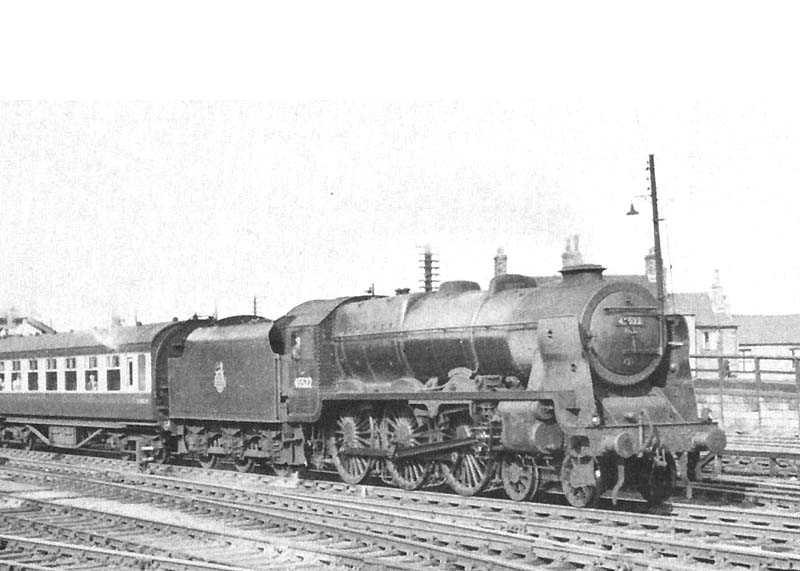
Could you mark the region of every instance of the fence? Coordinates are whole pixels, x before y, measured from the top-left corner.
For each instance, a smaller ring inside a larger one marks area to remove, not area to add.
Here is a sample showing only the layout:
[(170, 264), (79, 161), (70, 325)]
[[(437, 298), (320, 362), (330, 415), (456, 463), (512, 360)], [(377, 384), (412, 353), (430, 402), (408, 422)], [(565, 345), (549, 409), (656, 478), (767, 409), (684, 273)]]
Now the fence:
[(773, 406), (772, 411), (778, 414), (795, 413), (790, 422), (800, 430), (800, 356), (790, 357), (743, 355), (721, 355), (690, 355), (695, 387), (708, 394), (714, 394), (718, 400), (718, 420), (725, 426), (726, 396), (730, 407), (740, 416), (742, 412), (741, 406), (733, 404), (735, 395), (740, 399), (748, 398), (751, 405), (750, 412), (757, 414), (754, 428), (761, 430), (764, 426), (764, 415), (765, 403), (780, 404), (780, 407)]

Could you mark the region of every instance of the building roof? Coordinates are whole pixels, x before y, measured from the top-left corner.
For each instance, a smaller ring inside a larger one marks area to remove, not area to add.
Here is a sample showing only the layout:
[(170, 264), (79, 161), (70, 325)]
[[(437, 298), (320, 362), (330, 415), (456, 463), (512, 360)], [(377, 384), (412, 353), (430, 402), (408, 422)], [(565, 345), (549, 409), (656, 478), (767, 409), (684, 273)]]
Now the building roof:
[(7, 329), (13, 329), (24, 324), (28, 324), (42, 334), (53, 334), (57, 332), (52, 328), (40, 321), (29, 317), (19, 317), (11, 318), (10, 326), (7, 317), (0, 317), (0, 328)]
[(738, 323), (738, 340), (740, 345), (795, 345), (800, 346), (800, 314), (789, 314), (787, 315), (733, 315), (734, 320)]
[(712, 308), (711, 298), (708, 293), (699, 292), (697, 293), (671, 293), (667, 295), (666, 304), (667, 313), (671, 313), (683, 315), (695, 315), (695, 327), (734, 327), (738, 324), (731, 316), (715, 313)]

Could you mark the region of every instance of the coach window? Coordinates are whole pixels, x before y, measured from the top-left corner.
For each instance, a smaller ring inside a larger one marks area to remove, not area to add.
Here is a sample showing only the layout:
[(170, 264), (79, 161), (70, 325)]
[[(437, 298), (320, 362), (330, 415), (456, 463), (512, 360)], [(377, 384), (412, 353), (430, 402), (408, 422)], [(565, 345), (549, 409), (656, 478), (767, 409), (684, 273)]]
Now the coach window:
[(46, 366), (47, 370), (45, 374), (45, 389), (48, 391), (56, 391), (58, 387), (57, 358), (47, 358), (46, 361)]
[(76, 370), (77, 362), (76, 358), (72, 357), (72, 358), (69, 357), (65, 359), (66, 363), (65, 380), (65, 391), (77, 391), (77, 372)]
[(106, 357), (107, 391), (120, 391), (121, 385), (120, 378), (121, 380), (120, 369), (120, 357), (117, 355), (110, 355)]
[(6, 390), (5, 381), (5, 363), (4, 361), (0, 361), (0, 391), (2, 391)]
[(11, 391), (22, 391), (22, 384), (21, 361), (19, 360), (13, 360), (12, 363), (11, 386)]
[(38, 362), (35, 358), (28, 361), (28, 391), (38, 391), (39, 389), (38, 381), (39, 377), (38, 368)]
[(98, 360), (96, 356), (89, 356), (85, 358), (84, 385), (85, 390), (93, 392), (98, 390)]

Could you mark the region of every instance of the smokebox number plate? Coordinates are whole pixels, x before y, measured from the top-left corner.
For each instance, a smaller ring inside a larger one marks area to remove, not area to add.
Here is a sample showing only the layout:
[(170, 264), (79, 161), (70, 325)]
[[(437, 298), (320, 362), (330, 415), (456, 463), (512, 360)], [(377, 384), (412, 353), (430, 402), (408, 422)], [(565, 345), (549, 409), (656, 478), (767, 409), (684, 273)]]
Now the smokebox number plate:
[(617, 321), (617, 326), (624, 327), (644, 327), (644, 322), (642, 316), (620, 316)]

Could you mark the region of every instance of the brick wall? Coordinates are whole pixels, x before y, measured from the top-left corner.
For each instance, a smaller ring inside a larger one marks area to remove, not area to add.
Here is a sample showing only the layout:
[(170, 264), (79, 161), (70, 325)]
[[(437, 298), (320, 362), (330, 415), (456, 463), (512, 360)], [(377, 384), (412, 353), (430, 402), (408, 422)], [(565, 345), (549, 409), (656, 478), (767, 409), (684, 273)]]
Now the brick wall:
[(710, 408), (712, 417), (719, 422), (726, 432), (757, 433), (776, 436), (793, 436), (800, 433), (800, 418), (798, 414), (798, 396), (791, 392), (773, 392), (763, 393), (759, 396), (752, 390), (725, 390), (720, 400), (719, 390), (709, 389), (697, 389), (698, 408)]

